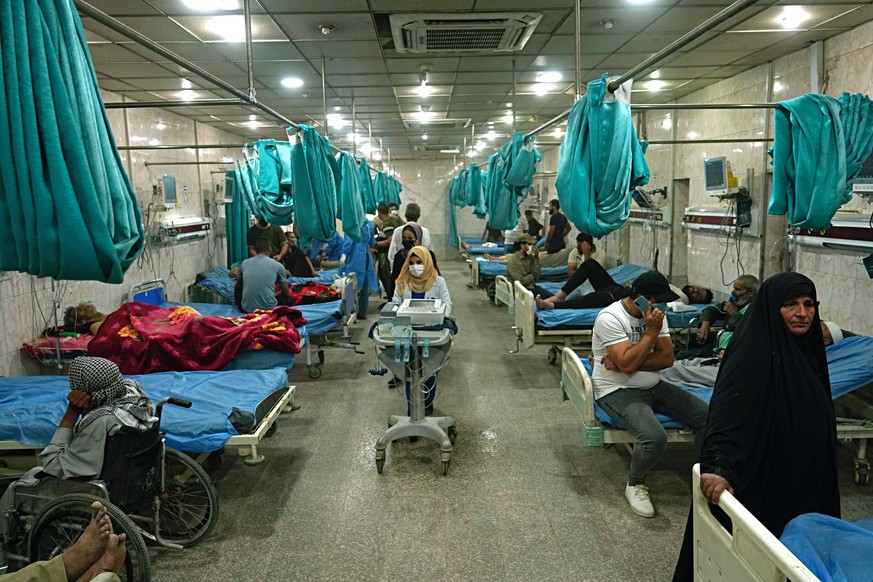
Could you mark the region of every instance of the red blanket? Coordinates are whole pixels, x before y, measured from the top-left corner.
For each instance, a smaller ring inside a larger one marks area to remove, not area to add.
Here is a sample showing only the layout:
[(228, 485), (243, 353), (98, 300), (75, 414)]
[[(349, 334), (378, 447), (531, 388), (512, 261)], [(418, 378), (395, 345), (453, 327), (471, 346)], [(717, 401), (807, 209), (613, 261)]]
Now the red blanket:
[(164, 371), (217, 370), (229, 363), (242, 350), (268, 349), (291, 353), (300, 353), (300, 336), (296, 327), (307, 323), (300, 311), (289, 307), (279, 306), (273, 310), (234, 317), (201, 316), (193, 308), (182, 306), (168, 309), (141, 303), (126, 303), (107, 318), (88, 347), (90, 355), (104, 357), (116, 363), (124, 374), (140, 374)]

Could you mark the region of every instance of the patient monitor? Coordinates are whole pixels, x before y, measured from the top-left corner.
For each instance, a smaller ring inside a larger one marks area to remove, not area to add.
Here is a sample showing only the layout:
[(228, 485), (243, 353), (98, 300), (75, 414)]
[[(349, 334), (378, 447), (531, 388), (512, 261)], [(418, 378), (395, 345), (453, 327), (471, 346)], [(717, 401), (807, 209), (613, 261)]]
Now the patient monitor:
[(397, 316), (409, 318), (412, 325), (441, 325), (446, 315), (446, 306), (440, 299), (405, 299), (401, 304), (397, 310)]
[(731, 166), (725, 157), (719, 157), (704, 159), (704, 168), (705, 188), (708, 195), (716, 197), (722, 197), (733, 196), (738, 193), (738, 181), (732, 171)]

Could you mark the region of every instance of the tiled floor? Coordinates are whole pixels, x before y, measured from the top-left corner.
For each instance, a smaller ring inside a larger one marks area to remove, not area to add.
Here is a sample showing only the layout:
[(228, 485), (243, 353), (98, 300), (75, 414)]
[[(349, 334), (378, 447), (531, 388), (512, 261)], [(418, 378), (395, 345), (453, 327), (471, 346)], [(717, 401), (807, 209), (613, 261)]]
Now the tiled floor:
[[(152, 555), (156, 581), (227, 580), (596, 580), (600, 581), (669, 580), (690, 504), (691, 449), (670, 448), (648, 479), (657, 513), (653, 520), (635, 516), (622, 497), (629, 457), (626, 450), (583, 448), (579, 420), (573, 405), (559, 400), (559, 367), (547, 365), (544, 346), (509, 355), (515, 344), (507, 311), (490, 304), (482, 291), (466, 288), (466, 264), (442, 260), (460, 329), (450, 363), (440, 375), (436, 410), (457, 417), (458, 437), (448, 476), (442, 475), (438, 444), (426, 440), (391, 444), (383, 475), (376, 474), (373, 444), (385, 428), (388, 415), (402, 413), (405, 407), (401, 392), (388, 389), (384, 378), (369, 375), (374, 351), (359, 324), (355, 332), (367, 354), (362, 356), (343, 350), (327, 350), (325, 372), (317, 382), (309, 379), (302, 365), (290, 373), (303, 408), (281, 419), (278, 432), (260, 449), (267, 461), (249, 468), (230, 450), (216, 476), (222, 512), (216, 530), (202, 545), (179, 552), (154, 550)], [(873, 516), (873, 487), (859, 488), (851, 483), (851, 452), (840, 447), (840, 465), (845, 517), (850, 519)]]

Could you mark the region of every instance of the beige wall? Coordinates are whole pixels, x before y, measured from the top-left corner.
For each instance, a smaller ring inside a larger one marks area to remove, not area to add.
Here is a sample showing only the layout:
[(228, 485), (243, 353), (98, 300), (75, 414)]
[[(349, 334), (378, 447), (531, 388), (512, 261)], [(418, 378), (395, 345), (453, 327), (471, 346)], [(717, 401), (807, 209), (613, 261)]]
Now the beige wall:
[[(148, 246), (139, 260), (128, 270), (123, 284), (113, 285), (91, 282), (62, 281), (55, 284), (57, 291), (53, 296), (51, 280), (20, 273), (4, 273), (0, 279), (0, 311), (4, 333), (0, 335), (0, 375), (38, 374), (44, 370), (20, 350), (22, 343), (36, 337), (46, 327), (54, 325), (53, 297), (58, 296), (58, 319), (62, 318), (64, 308), (82, 301), (91, 301), (101, 310), (114, 310), (124, 301), (131, 286), (158, 278), (166, 280), (169, 299), (175, 301), (183, 300), (184, 289), (193, 282), (195, 274), (225, 263), (224, 238), (214, 229), (208, 238), (166, 246)], [(216, 150), (181, 150), (120, 152), (141, 207), (145, 210), (152, 201), (152, 187), (164, 172), (176, 176), (180, 207), (166, 214), (167, 218), (206, 215), (207, 209), (203, 202), (212, 200), (213, 176), (210, 172), (223, 166), (203, 165), (145, 166), (162, 162), (189, 162), (198, 160), (221, 161), (223, 156), (238, 157), (239, 149)], [(195, 144), (241, 143), (240, 137), (156, 108), (107, 111), (117, 145), (146, 145), (156, 140), (160, 144)], [(103, 92), (105, 102), (120, 101), (119, 96)], [(211, 204), (208, 210), (211, 215), (223, 214), (223, 209)], [(182, 194), (184, 185), (188, 188), (187, 199)], [(214, 178), (224, 180), (216, 174)]]

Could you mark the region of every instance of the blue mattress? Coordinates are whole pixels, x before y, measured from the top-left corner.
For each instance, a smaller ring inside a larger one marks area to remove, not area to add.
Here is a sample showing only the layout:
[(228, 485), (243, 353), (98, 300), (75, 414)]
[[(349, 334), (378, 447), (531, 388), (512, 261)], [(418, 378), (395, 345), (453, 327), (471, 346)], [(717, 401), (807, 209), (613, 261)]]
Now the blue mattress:
[(465, 252), (476, 255), (491, 254), (497, 256), (501, 256), (505, 254), (505, 242), (497, 242), (495, 246), (480, 246), (482, 245), (471, 246), (465, 249)]
[[(873, 359), (870, 355), (873, 351), (873, 338), (866, 336), (855, 336), (844, 339), (841, 343), (826, 347), (826, 353), (831, 384), (832, 396), (834, 400), (864, 385), (873, 380)], [(679, 385), (684, 389), (709, 403), (714, 387), (698, 388)], [(595, 401), (594, 406), (595, 417), (601, 422), (618, 425)], [(667, 428), (681, 428), (682, 424), (662, 415), (656, 415), (660, 423)], [(591, 367), (587, 358), (581, 358), (582, 363), (587, 372), (591, 375)]]
[[(337, 300), (325, 303), (297, 306), (293, 308), (300, 310), (307, 322), (304, 329), (300, 330), (302, 334), (320, 335), (334, 329), (341, 319), (342, 301)], [(243, 314), (232, 305), (189, 303), (187, 304), (203, 315), (211, 316), (230, 317), (239, 316)]]
[[(167, 444), (173, 448), (194, 453), (208, 452), (220, 449), (231, 436), (239, 434), (230, 421), (234, 409), (256, 416), (258, 405), (274, 392), (287, 386), (287, 374), (282, 368), (263, 371), (248, 370), (221, 372), (206, 371), (186, 372), (167, 372), (129, 377), (140, 382), (148, 396), (156, 402), (164, 397), (173, 396), (192, 401), (194, 405), (188, 409), (168, 405), (163, 408), (162, 429), (167, 435)], [(66, 410), (66, 396), (69, 390), (69, 378), (62, 376), (34, 376), (24, 377), (0, 378), (0, 407), (4, 412), (0, 417), (0, 440), (16, 441), (34, 446), (44, 446), (48, 444)]]
[[(537, 329), (583, 329), (592, 327), (602, 308), (539, 310), (535, 309)], [(694, 310), (676, 313), (668, 310), (667, 314), (668, 326), (675, 329), (688, 327), (692, 319), (699, 318), (703, 311), (709, 305), (690, 305)]]
[(484, 238), (473, 236), (462, 236), (461, 239), (463, 242), (469, 245), (474, 245), (478, 246), (487, 242)]
[(873, 569), (873, 519), (866, 519), (850, 522), (816, 513), (812, 513), (796, 517), (788, 523), (780, 539), (785, 546), (822, 582), (864, 580), (870, 580)]
[(302, 284), (314, 282), (329, 285), (333, 284), (335, 278), (340, 277), (339, 269), (337, 268), (317, 271), (318, 277), (287, 277), (290, 284)]
[[(501, 275), (506, 275), (506, 267), (505, 263), (492, 262), (480, 257), (475, 258), (479, 263), (479, 271), (480, 275), (494, 276)], [(556, 267), (545, 267), (541, 269), (541, 277), (550, 277), (567, 276), (567, 265), (566, 264)]]

